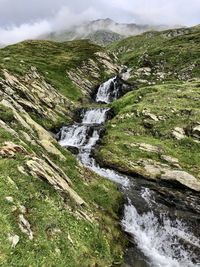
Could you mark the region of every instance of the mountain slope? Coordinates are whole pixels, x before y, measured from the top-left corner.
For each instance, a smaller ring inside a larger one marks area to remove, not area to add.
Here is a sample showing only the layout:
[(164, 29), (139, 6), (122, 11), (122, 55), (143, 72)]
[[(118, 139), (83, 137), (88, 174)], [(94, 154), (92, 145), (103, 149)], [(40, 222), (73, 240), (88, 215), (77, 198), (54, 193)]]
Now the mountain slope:
[(120, 59), (121, 63), (126, 64), (128, 69), (128, 73), (123, 74), (133, 81), (139, 86), (134, 91), (129, 93), (111, 105), (116, 116), (107, 124), (107, 130), (100, 147), (96, 154), (101, 164), (105, 166), (109, 166), (126, 173), (140, 176), (155, 180), (175, 181), (191, 189), (199, 191), (200, 187), (199, 151), (200, 147), (200, 111), (199, 107), (200, 95), (199, 85), (200, 81), (199, 65), (200, 39), (200, 31), (198, 27), (187, 29), (172, 30), (161, 32), (152, 32), (126, 39), (111, 45), (110, 50), (116, 53)]
[[(72, 100), (76, 101), (81, 97), (88, 93), (95, 84), (97, 84), (107, 76), (111, 75), (116, 70), (113, 59), (105, 50), (99, 46), (92, 44), (85, 40), (80, 41), (75, 41), (63, 43), (58, 43), (47, 41), (26, 41), (15, 45), (9, 46), (0, 50), (0, 67), (19, 74), (25, 74), (32, 66), (36, 67), (41, 74), (45, 77), (46, 81), (50, 82), (54, 86), (62, 93)], [(71, 75), (75, 74), (75, 69), (77, 69), (77, 76), (80, 71), (81, 77), (76, 77), (78, 82), (85, 81), (85, 83), (75, 87), (71, 80)]]
[[(85, 41), (60, 44), (41, 41), (28, 41), (0, 50), (0, 196), (1, 217), (0, 222), (1, 231), (0, 236), (0, 266), (66, 266), (73, 267), (78, 266), (83, 257), (82, 266), (109, 266), (122, 261), (123, 249), (126, 241), (121, 243), (122, 235), (117, 222), (119, 206), (123, 198), (114, 184), (99, 177), (79, 164), (75, 157), (68, 151), (60, 147), (50, 131), (73, 120), (73, 110), (78, 107), (79, 97), (88, 97), (91, 90), (103, 77), (112, 73), (114, 66), (113, 62), (104, 50)], [(83, 87), (72, 79), (72, 73), (81, 68), (79, 75), (85, 79)]]
[(123, 39), (128, 36), (137, 35), (147, 31), (154, 30), (163, 30), (169, 28), (168, 26), (160, 25), (155, 26), (149, 25), (128, 24), (122, 23), (118, 23), (108, 18), (106, 19), (101, 19), (89, 22), (84, 23), (80, 25), (74, 26), (67, 30), (64, 30), (60, 32), (53, 32), (49, 34), (39, 37), (42, 39), (44, 39), (61, 42), (66, 41), (78, 39), (89, 39), (93, 42), (104, 46), (117, 40)]
[(148, 84), (161, 82), (163, 81), (176, 79), (181, 80), (186, 80), (192, 77), (199, 77), (199, 57), (200, 47), (199, 43), (200, 35), (200, 27), (193, 27), (193, 28), (169, 30), (161, 32), (150, 32), (137, 36), (128, 38), (110, 45), (109, 49), (119, 57), (121, 63), (126, 65), (130, 69), (129, 71), (132, 80), (136, 80), (140, 83)]

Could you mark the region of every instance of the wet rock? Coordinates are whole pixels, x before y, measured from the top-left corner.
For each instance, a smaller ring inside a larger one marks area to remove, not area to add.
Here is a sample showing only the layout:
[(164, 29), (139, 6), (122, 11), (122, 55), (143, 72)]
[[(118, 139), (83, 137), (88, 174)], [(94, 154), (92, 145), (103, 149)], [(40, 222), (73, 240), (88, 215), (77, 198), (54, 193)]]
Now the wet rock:
[(184, 139), (186, 137), (184, 129), (179, 127), (176, 127), (172, 132), (172, 136), (178, 140)]
[(75, 147), (71, 146), (69, 146), (68, 145), (67, 150), (71, 152), (72, 154), (77, 155), (79, 154), (79, 149)]

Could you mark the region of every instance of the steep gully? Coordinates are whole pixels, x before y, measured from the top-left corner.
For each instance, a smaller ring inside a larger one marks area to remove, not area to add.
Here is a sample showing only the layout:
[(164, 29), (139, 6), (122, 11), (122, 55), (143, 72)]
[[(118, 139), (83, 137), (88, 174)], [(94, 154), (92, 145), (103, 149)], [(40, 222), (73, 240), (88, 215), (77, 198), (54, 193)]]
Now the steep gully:
[[(123, 217), (121, 224), (124, 231), (128, 233), (132, 244), (129, 249), (127, 249), (124, 266), (143, 267), (191, 267), (200, 266), (200, 243), (199, 239), (200, 235), (198, 224), (200, 221), (200, 201), (199, 196), (189, 190), (168, 184), (160, 184), (140, 178), (130, 177), (119, 173), (114, 170), (100, 167), (92, 155), (92, 152), (99, 141), (104, 124), (109, 117), (110, 108), (101, 107), (95, 108), (83, 109), (80, 115), (81, 122), (68, 126), (62, 128), (58, 134), (59, 138), (59, 142), (61, 146), (75, 148), (78, 152), (77, 157), (84, 165), (100, 175), (117, 183), (124, 194), (126, 199)], [(100, 86), (95, 96), (95, 102), (100, 103), (109, 103), (121, 96), (122, 85), (118, 78), (114, 77)]]

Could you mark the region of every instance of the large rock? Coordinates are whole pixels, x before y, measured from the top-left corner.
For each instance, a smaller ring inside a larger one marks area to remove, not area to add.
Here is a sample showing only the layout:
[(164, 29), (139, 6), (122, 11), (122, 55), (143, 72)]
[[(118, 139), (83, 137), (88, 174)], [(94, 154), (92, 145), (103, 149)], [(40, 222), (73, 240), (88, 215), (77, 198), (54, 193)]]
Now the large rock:
[(161, 179), (164, 180), (172, 181), (176, 181), (196, 191), (200, 191), (200, 181), (199, 181), (192, 175), (184, 171), (174, 170), (166, 170), (165, 172), (161, 174)]
[(27, 161), (26, 164), (30, 173), (32, 176), (44, 179), (52, 185), (53, 185), (55, 189), (68, 193), (70, 197), (74, 200), (76, 204), (81, 205), (86, 204), (82, 198), (71, 188), (71, 184), (72, 184), (69, 178), (65, 176), (63, 171), (62, 171), (57, 167), (55, 167), (55, 164), (49, 160), (47, 161), (35, 157), (32, 159)]
[(196, 139), (200, 139), (200, 125), (195, 126), (192, 130), (192, 133), (193, 137), (198, 138)]
[(134, 171), (140, 175), (141, 175), (146, 178), (156, 180), (160, 180), (175, 181), (193, 190), (200, 192), (200, 180), (185, 171), (181, 170), (177, 170), (178, 166), (177, 166), (176, 170), (175, 168), (171, 169), (173, 168), (167, 164), (163, 164), (157, 161), (149, 159), (139, 160), (135, 165), (132, 165), (132, 172), (135, 172)]
[(178, 127), (174, 128), (174, 130), (172, 131), (172, 135), (175, 139), (180, 140), (185, 138), (186, 137), (184, 129), (179, 127)]

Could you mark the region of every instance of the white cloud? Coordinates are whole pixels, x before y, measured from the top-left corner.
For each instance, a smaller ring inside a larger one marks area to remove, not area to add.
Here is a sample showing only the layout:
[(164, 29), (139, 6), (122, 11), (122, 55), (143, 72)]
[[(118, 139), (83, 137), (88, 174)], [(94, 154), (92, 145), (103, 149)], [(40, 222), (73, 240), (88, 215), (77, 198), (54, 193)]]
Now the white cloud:
[(170, 25), (178, 24), (187, 25), (192, 25), (200, 23), (200, 1), (198, 0), (138, 0), (101, 0), (106, 4), (121, 10), (122, 13), (126, 13), (130, 17), (135, 18), (135, 21), (141, 23), (167, 24)]
[(95, 19), (100, 14), (92, 8), (88, 8), (88, 9), (78, 14), (74, 13), (75, 12), (70, 11), (68, 7), (62, 7), (54, 17), (47, 19), (40, 20), (36, 22), (30, 23), (24, 23), (18, 26), (11, 26), (4, 28), (0, 28), (0, 43), (5, 45), (6, 44), (11, 44), (27, 39), (32, 39), (36, 38), (41, 35), (54, 31), (58, 31), (69, 28), (74, 25), (79, 24), (84, 21)]
[(26, 39), (33, 39), (40, 35), (53, 31), (58, 31), (87, 20), (109, 17), (117, 21), (141, 23), (144, 24), (165, 24), (172, 25), (176, 24), (183, 25), (194, 25), (200, 23), (200, 0), (83, 0), (41, 0), (0, 0), (0, 43), (9, 44), (17, 42)]

